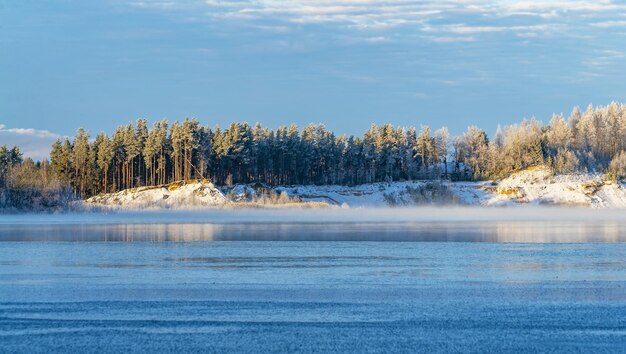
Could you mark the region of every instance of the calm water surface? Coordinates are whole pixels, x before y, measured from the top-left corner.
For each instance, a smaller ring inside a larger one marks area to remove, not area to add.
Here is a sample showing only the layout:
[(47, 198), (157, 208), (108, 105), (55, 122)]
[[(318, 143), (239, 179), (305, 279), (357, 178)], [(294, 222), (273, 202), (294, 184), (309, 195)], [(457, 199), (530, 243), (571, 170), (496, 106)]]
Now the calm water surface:
[(471, 215), (465, 220), (418, 220), (414, 217), (362, 220), (348, 215), (345, 222), (325, 214), (324, 219), (289, 220), (284, 214), (273, 218), (202, 216), (149, 214), (138, 217), (66, 216), (0, 216), (0, 352), (123, 352), (392, 352), (518, 352), (522, 351), (591, 352), (625, 352), (626, 344), (626, 222), (619, 217), (581, 221), (579, 217), (550, 219), (484, 218)]

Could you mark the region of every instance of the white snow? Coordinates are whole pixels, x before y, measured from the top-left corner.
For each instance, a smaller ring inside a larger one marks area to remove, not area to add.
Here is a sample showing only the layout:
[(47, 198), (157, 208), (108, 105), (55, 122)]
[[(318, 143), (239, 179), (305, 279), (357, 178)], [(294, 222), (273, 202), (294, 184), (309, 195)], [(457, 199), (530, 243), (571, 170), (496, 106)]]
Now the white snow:
[(347, 205), (351, 207), (376, 207), (393, 205), (396, 206), (406, 206), (419, 204), (414, 199), (410, 192), (432, 186), (446, 185), (436, 182), (410, 181), (404, 182), (376, 183), (352, 186), (329, 185), (325, 186), (305, 185), (285, 187), (276, 187), (274, 190), (278, 193), (286, 191), (290, 197), (299, 197), (304, 201), (309, 201), (326, 202), (330, 204), (343, 205)]
[(490, 194), (481, 204), (494, 206), (501, 205), (532, 204), (584, 206), (598, 208), (621, 208), (626, 207), (626, 191), (621, 184), (606, 180), (600, 175), (589, 174), (567, 175), (553, 175), (547, 168), (537, 167), (518, 172), (503, 180), (495, 186), (483, 187)]
[[(554, 175), (546, 168), (540, 166), (517, 172), (499, 182), (485, 182), (413, 181), (367, 184), (356, 186), (327, 185), (323, 186), (307, 185), (274, 187), (272, 191), (278, 194), (285, 192), (292, 198), (297, 198), (310, 205), (332, 205), (348, 207), (372, 207), (432, 205), (504, 206), (527, 205), (554, 205), (579, 206), (597, 208), (626, 208), (626, 190), (623, 185), (606, 180), (600, 175), (587, 174), (573, 175)], [(86, 201), (86, 205), (100, 205), (113, 208), (134, 209), (158, 209), (162, 208), (181, 209), (232, 206), (255, 206), (250, 202), (261, 194), (250, 185), (237, 185), (231, 188), (223, 188), (223, 193), (210, 183), (203, 181), (152, 187), (137, 188), (90, 198)], [(295, 203), (291, 203), (285, 207), (293, 207)]]
[(88, 205), (95, 205), (113, 208), (135, 209), (166, 208), (182, 209), (210, 207), (219, 207), (229, 203), (226, 197), (211, 183), (204, 181), (190, 183), (178, 183), (155, 187), (143, 187), (125, 190), (115, 193), (105, 194), (89, 198), (84, 202)]
[(609, 181), (596, 174), (555, 175), (547, 168), (540, 166), (517, 172), (500, 182), (427, 182), (421, 181), (378, 183), (351, 187), (339, 186), (310, 186), (276, 187), (277, 191), (285, 190), (291, 196), (298, 196), (305, 201), (324, 201), (334, 204), (346, 204), (352, 207), (387, 206), (411, 206), (427, 204), (452, 204), (486, 206), (547, 205), (580, 206), (598, 208), (626, 208), (626, 190), (623, 185)]

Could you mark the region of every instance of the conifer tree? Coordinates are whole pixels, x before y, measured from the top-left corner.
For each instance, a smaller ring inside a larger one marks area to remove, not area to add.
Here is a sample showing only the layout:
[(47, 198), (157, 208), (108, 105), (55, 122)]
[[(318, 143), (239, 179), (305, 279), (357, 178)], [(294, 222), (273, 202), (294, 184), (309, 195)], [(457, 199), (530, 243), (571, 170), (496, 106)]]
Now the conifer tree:
[[(575, 107), (567, 121), (562, 115), (555, 115), (545, 127), (535, 118), (497, 129), (492, 141), (480, 128), (470, 127), (462, 136), (451, 138), (446, 128), (442, 128), (432, 133), (428, 126), (422, 125), (419, 134), (414, 127), (396, 127), (390, 124), (370, 126), (362, 136), (337, 136), (321, 124), (309, 124), (301, 130), (295, 125), (285, 126), (272, 130), (257, 124), (253, 127), (245, 123), (232, 123), (225, 129), (209, 129), (194, 118), (168, 124), (167, 120), (156, 121), (149, 130), (146, 119), (138, 119), (135, 124), (119, 126), (111, 136), (101, 133), (90, 144), (88, 132), (80, 128), (73, 140), (59, 139), (51, 146), (50, 161), (25, 165), (21, 172), (37, 167), (48, 182), (71, 186), (77, 195), (85, 197), (101, 192), (110, 192), (137, 186), (163, 184), (176, 181), (207, 177), (217, 184), (254, 183), (258, 182), (270, 185), (293, 184), (354, 184), (401, 180), (445, 178), (478, 180), (505, 177), (514, 171), (534, 165), (549, 164), (557, 174), (581, 171), (606, 171), (619, 169), (620, 153), (626, 149), (626, 106), (613, 102), (605, 107), (589, 106), (583, 114)], [(0, 185), (7, 183), (6, 174), (12, 163), (23, 164), (19, 150), (0, 146)], [(453, 176), (448, 176), (448, 160), (455, 166)]]
[(74, 172), (74, 193), (84, 197), (88, 178), (89, 147), (89, 133), (82, 128), (79, 128), (73, 142), (72, 157)]
[(109, 182), (109, 170), (114, 157), (115, 153), (112, 142), (107, 135), (101, 132), (98, 136), (99, 136), (100, 143), (98, 148), (97, 163), (98, 166), (102, 172), (102, 190), (107, 194)]

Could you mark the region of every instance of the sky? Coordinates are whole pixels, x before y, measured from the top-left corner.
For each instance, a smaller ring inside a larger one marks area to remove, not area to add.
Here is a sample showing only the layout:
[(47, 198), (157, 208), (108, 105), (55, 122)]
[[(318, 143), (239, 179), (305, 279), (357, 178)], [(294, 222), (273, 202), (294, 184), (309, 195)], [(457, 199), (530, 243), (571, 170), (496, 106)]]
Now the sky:
[(192, 116), (211, 127), (237, 121), (257, 122), (272, 128), (296, 122), (301, 127), (311, 123), (323, 123), (338, 134), (361, 134), (373, 123), (391, 123), (401, 126), (446, 126), (455, 135), (472, 125), (477, 125), (492, 135), (498, 124), (507, 125), (533, 116), (547, 123), (554, 112), (568, 114), (574, 106), (605, 105), (612, 101), (626, 101), (626, 1), (532, 0), (523, 1), (467, 0), (298, 0), (288, 1), (266, 0), (0, 0), (0, 144), (21, 144), (26, 155), (43, 158), (55, 138), (73, 135), (80, 126), (95, 134), (102, 130), (110, 134), (117, 126), (140, 118), (177, 120)]

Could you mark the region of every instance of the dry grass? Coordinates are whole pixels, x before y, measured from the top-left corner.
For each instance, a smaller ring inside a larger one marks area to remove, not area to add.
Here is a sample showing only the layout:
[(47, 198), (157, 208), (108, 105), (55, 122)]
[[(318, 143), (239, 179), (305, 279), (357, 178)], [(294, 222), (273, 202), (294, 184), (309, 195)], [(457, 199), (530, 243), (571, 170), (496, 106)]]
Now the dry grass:
[(497, 186), (496, 191), (497, 194), (518, 199), (521, 199), (525, 197), (525, 195), (521, 189), (517, 187), (498, 187)]
[(601, 181), (592, 181), (590, 182), (582, 183), (581, 186), (583, 193), (590, 197), (594, 197), (595, 195), (599, 190), (605, 183)]

